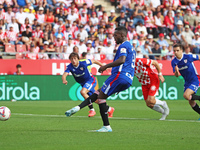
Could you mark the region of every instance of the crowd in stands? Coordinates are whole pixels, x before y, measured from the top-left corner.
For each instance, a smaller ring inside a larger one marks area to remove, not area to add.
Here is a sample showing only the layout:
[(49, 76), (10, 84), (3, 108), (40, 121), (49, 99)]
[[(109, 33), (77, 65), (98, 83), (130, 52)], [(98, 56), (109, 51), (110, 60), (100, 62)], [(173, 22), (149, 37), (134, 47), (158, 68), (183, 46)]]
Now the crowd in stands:
[[(200, 17), (199, 0), (115, 0), (116, 8), (107, 13), (102, 5), (94, 6), (94, 0), (0, 0), (0, 43), (4, 48), (5, 52), (15, 51), (20, 52), (27, 52), (22, 55), (16, 54), (16, 58), (25, 59), (68, 59), (70, 52), (76, 52), (80, 55), (85, 54), (87, 59), (106, 60), (112, 60), (118, 47), (115, 42), (113, 35), (114, 31), (117, 26), (125, 26), (128, 30), (127, 39), (133, 46), (137, 53), (137, 57), (142, 57), (160, 60), (171, 60), (173, 56), (173, 43), (181, 43), (184, 47), (186, 53), (200, 54)], [(19, 45), (23, 45), (20, 50)]]

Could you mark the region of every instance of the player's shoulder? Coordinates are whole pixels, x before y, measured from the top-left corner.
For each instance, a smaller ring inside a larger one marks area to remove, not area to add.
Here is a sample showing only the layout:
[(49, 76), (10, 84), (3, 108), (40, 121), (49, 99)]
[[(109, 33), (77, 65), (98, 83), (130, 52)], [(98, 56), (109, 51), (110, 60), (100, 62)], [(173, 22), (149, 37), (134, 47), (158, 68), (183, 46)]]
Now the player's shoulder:
[(123, 42), (120, 46), (121, 47), (132, 47), (132, 46), (129, 41), (127, 41)]

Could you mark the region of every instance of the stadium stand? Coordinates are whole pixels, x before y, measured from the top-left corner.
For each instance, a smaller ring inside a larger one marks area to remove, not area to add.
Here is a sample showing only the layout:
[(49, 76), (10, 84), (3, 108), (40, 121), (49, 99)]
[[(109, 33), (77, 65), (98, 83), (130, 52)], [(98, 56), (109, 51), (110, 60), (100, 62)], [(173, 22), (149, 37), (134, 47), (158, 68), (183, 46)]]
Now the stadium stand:
[[(128, 30), (127, 38), (136, 50), (138, 46), (140, 51), (140, 56), (147, 57), (154, 59), (158, 59), (171, 60), (173, 53), (173, 49), (170, 47), (175, 43), (180, 43), (190, 50), (189, 53), (200, 53), (200, 17), (199, 0), (195, 0), (191, 1), (187, 0), (65, 0), (59, 1), (55, 0), (37, 0), (33, 1), (17, 0), (2, 0), (0, 3), (0, 48), (3, 56), (11, 56), (8, 58), (26, 59), (25, 54), (30, 51), (30, 45), (34, 44), (34, 53), (48, 53), (49, 59), (53, 58), (54, 54), (50, 53), (59, 53), (60, 57), (57, 59), (67, 59), (67, 56), (75, 49), (80, 55), (84, 52), (88, 53), (86, 58), (92, 58), (101, 60), (112, 59), (118, 46), (115, 43), (113, 39), (113, 33), (116, 26), (126, 26)], [(160, 47), (159, 53), (156, 53), (155, 46), (157, 42)], [(8, 55), (15, 52), (17, 55)], [(162, 57), (153, 57), (158, 55)], [(38, 59), (44, 58), (43, 56)]]

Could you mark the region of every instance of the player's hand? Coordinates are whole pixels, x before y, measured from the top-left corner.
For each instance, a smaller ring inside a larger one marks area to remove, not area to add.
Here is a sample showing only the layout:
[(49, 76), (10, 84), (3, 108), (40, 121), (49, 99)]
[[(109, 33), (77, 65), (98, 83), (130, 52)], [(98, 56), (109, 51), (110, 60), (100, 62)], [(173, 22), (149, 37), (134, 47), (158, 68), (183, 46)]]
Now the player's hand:
[(64, 79), (63, 84), (67, 85), (68, 81), (66, 79), (65, 81)]
[(165, 81), (165, 77), (164, 79), (163, 75), (160, 75), (158, 76), (161, 82), (163, 83)]
[(178, 73), (179, 70), (177, 65), (174, 67), (176, 68), (175, 69)]
[(98, 70), (98, 72), (103, 73), (103, 71), (105, 71), (107, 69), (106, 66), (101, 66)]

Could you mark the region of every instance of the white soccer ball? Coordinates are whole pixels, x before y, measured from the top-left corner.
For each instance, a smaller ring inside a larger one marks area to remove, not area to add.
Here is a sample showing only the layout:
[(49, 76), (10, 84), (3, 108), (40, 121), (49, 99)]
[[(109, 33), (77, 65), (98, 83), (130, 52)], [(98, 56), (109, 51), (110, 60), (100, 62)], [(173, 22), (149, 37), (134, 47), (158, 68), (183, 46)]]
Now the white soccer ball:
[(11, 112), (9, 108), (5, 106), (0, 106), (0, 121), (5, 121), (9, 119), (11, 115)]

